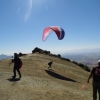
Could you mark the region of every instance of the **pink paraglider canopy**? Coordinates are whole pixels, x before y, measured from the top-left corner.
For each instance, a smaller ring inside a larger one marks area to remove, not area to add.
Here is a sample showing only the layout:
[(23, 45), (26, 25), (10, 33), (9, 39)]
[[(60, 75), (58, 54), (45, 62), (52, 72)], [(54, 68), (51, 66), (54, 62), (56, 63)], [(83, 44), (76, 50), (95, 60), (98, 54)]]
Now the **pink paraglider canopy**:
[(58, 26), (52, 26), (45, 28), (42, 35), (42, 39), (44, 42), (51, 33), (53, 30), (55, 32), (59, 40), (62, 40), (64, 38), (65, 34), (64, 30), (60, 27)]

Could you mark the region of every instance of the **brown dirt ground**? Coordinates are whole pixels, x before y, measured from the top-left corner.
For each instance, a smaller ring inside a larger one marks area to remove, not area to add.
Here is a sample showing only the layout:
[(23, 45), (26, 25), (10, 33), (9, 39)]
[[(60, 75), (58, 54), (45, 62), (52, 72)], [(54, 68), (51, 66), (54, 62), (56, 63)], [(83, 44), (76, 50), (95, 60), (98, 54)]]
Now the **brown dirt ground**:
[[(90, 73), (88, 72), (87, 72), (76, 65), (70, 62), (65, 61), (60, 59), (61, 58), (52, 57), (47, 55), (35, 53), (36, 54), (28, 54), (26, 55), (21, 57), (22, 61), (23, 61), (23, 65), (21, 69), (22, 77), (20, 80), (16, 79), (17, 80), (9, 80), (13, 74), (12, 69), (13, 71), (13, 64), (10, 65), (11, 59), (1, 60), (0, 61), (0, 100), (92, 100), (92, 79), (89, 84), (87, 84), (83, 90), (80, 90), (80, 89), (85, 82), (86, 82), (88, 77)], [(52, 70), (48, 70), (48, 62), (50, 61), (53, 60)], [(17, 76), (18, 78), (18, 73)]]

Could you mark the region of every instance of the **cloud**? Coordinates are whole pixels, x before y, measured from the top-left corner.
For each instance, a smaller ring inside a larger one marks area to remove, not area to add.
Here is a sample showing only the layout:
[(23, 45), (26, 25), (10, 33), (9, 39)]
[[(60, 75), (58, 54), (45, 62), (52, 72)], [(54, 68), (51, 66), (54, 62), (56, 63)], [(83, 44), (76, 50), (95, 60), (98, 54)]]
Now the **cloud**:
[(28, 4), (29, 3), (28, 9), (25, 15), (25, 20), (26, 22), (29, 18), (31, 14), (32, 8), (32, 4), (33, 6), (32, 1), (33, 0), (29, 0)]
[[(33, 5), (34, 7), (33, 11), (34, 10), (35, 10), (42, 7), (48, 0), (27, 0), (28, 2), (28, 7), (26, 13), (24, 17), (25, 21), (27, 21), (30, 17), (32, 11)], [(45, 6), (46, 11), (48, 8), (48, 6)], [(20, 12), (20, 9), (19, 10)]]

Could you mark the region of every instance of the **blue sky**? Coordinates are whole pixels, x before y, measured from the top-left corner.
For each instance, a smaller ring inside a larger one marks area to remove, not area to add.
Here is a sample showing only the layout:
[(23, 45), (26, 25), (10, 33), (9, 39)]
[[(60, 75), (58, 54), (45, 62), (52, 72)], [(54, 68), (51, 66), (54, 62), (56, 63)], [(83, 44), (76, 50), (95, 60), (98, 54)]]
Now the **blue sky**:
[[(20, 53), (18, 52), (27, 53), (31, 53), (34, 48), (38, 47), (42, 49), (51, 51), (51, 53), (56, 53), (58, 54), (67, 52), (71, 50), (82, 49), (88, 48), (89, 49), (96, 48), (100, 48), (100, 0), (0, 0), (0, 54), (5, 54), (10, 55), (14, 53), (15, 52)], [(44, 28), (48, 27), (49, 26), (59, 26), (63, 28), (65, 32), (65, 36), (63, 40), (59, 40), (54, 32), (49, 36), (45, 42), (42, 41), (42, 35)]]

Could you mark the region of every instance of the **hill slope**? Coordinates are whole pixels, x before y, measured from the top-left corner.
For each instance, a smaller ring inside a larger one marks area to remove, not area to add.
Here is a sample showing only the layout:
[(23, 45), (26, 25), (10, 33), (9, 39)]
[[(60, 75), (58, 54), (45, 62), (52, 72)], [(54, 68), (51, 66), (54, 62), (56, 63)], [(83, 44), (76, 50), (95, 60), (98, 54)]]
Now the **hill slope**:
[[(11, 60), (12, 59), (0, 60), (0, 100), (92, 100), (92, 93), (91, 82), (83, 89), (85, 90), (80, 90), (81, 86), (86, 82), (89, 75), (89, 72), (87, 72), (76, 65), (70, 62), (68, 62), (56, 57), (50, 56), (43, 54), (33, 53), (35, 54), (29, 54), (21, 57), (21, 58), (23, 62), (23, 66), (21, 70), (22, 76), (21, 80), (18, 81), (17, 79), (15, 80), (9, 80), (13, 74), (12, 72), (13, 66), (13, 64), (9, 65), (9, 64)], [(53, 60), (52, 70), (48, 70), (48, 66), (47, 63), (52, 60)], [(17, 75), (18, 77), (18, 74)]]

